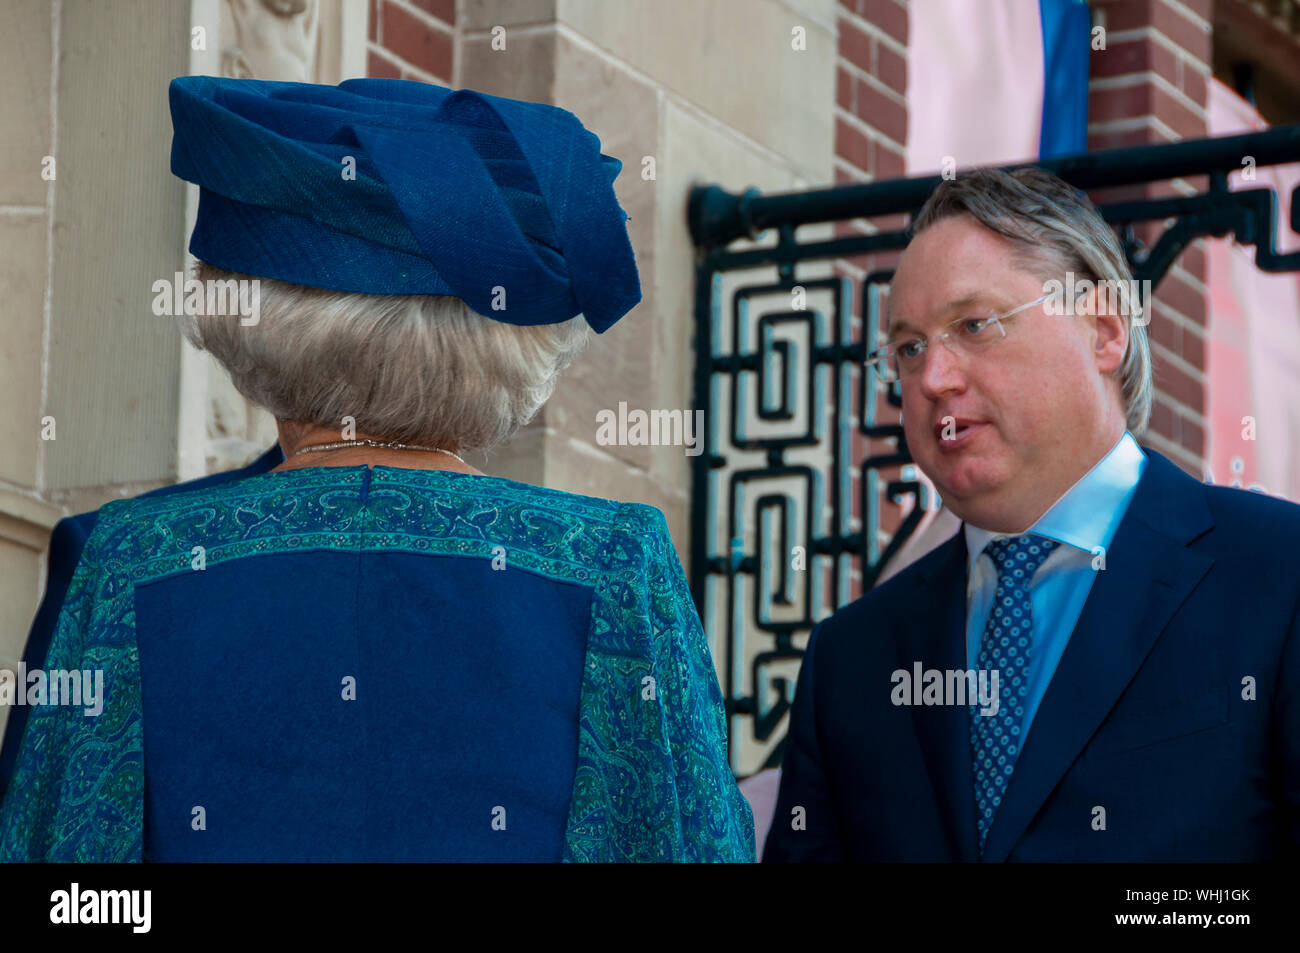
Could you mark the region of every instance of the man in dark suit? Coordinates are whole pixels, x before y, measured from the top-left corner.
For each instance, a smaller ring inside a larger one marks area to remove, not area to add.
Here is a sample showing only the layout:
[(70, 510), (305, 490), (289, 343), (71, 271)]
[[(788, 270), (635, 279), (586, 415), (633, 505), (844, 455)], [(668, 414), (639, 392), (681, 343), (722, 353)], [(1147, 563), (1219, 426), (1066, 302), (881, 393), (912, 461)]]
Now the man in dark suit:
[[(61, 608), (86, 541), (94, 530), (98, 517), (97, 510), (63, 518), (54, 527), (49, 548), (47, 584), (25, 646), (23, 660), (28, 671), (43, 667), (56, 627)], [(285, 460), (280, 447), (277, 443), (245, 468), (214, 474), (151, 491), (142, 496), (163, 495), (195, 489), (266, 473)], [(14, 768), (18, 746), (27, 722), (28, 707), (19, 705), (11, 708), (0, 748), (0, 802), (4, 799)]]
[(1300, 537), (1300, 507), (1260, 494), (1203, 485), (1134, 440), (1150, 416), (1151, 378), (1146, 332), (1116, 238), (1088, 200), (1046, 172), (981, 170), (941, 184), (918, 215), (890, 291), (886, 346), (871, 355), (872, 365), (901, 388), (907, 446), (964, 526), (953, 538), (814, 628), (799, 675), (775, 816), (763, 860), (996, 861), (1258, 861), (1295, 856), (1300, 839), (1300, 575), (1293, 564)]

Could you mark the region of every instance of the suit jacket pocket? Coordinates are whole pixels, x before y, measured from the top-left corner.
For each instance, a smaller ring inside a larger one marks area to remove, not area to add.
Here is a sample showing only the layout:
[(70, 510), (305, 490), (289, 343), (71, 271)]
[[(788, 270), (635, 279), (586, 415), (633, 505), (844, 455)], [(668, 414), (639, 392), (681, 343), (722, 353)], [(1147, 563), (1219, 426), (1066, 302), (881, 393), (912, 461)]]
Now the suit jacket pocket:
[(1220, 691), (1205, 693), (1190, 701), (1182, 701), (1156, 709), (1134, 710), (1121, 701), (1102, 725), (1089, 743), (1088, 750), (1097, 753), (1116, 753), (1150, 746), (1221, 726), (1228, 722), (1228, 696)]

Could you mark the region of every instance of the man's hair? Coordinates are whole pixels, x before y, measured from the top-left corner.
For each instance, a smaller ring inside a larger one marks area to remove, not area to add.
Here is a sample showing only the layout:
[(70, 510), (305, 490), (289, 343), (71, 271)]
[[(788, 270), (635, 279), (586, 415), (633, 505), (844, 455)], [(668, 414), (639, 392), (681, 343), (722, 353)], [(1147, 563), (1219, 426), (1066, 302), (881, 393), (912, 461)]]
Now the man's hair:
[(436, 295), (397, 296), (334, 292), (230, 272), (199, 262), (195, 274), (200, 281), (259, 281), (259, 322), (245, 326), (238, 314), (183, 315), (182, 328), (191, 344), (210, 353), (228, 371), (238, 392), (278, 417), (340, 429), (346, 416), (354, 417), (356, 430), (390, 440), (453, 449), (486, 450), (498, 445), (531, 420), (553, 392), (559, 373), (581, 353), (593, 334), (582, 315), (554, 325), (516, 326), (479, 315), (458, 297)]
[[(931, 194), (909, 227), (913, 237), (942, 219), (966, 213), (987, 228), (1009, 239), (1016, 248), (1015, 265), (1044, 279), (1064, 281), (1065, 272), (1073, 271), (1077, 279), (1114, 281), (1121, 314), (1136, 316), (1150, 303), (1131, 300), (1129, 291), (1132, 275), (1117, 238), (1089, 198), (1058, 177), (1039, 168), (1028, 167), (1009, 171), (998, 169), (976, 169), (942, 182)], [(1152, 399), (1152, 382), (1150, 352), (1144, 317), (1142, 322), (1130, 320), (1128, 346), (1117, 372), (1129, 431), (1138, 436), (1149, 422)]]

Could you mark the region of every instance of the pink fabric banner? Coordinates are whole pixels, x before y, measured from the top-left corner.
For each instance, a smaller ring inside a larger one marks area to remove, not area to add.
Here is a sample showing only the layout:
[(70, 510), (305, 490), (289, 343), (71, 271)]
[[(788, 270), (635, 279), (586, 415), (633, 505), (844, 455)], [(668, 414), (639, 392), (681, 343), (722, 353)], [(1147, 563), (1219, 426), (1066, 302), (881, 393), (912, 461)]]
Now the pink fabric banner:
[(907, 175), (939, 174), (945, 156), (952, 156), (956, 169), (1034, 160), (1038, 155), (1044, 88), (1043, 42), (1038, 0), (984, 0), (978, 3), (954, 3), (950, 0), (911, 0), (908, 60), (908, 105), (910, 113), (907, 149)]
[[(1207, 423), (1206, 480), (1221, 484), (1237, 485), (1300, 501), (1300, 277), (1294, 273), (1268, 274), (1256, 268), (1254, 246), (1243, 246), (1230, 239), (1206, 239), (1208, 312), (1206, 412)], [(1245, 171), (1230, 175), (1231, 189), (1272, 188), (1277, 198), (1276, 248), (1284, 252), (1300, 250), (1300, 240), (1288, 226), (1292, 191), (1300, 181), (1300, 163), (1254, 170), (1254, 180), (1247, 180)], [(1211, 79), (1208, 92), (1208, 133), (1215, 138), (1269, 128), (1254, 108), (1220, 81)]]

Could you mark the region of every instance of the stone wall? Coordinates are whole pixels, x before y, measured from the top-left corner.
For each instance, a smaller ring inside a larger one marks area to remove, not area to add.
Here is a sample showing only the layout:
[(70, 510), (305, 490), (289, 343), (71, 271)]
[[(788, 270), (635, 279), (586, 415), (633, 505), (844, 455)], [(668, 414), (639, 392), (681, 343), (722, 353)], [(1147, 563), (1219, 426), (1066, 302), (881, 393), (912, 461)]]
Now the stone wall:
[[(719, 0), (706, 4), (683, 0), (652, 3), (593, 3), (588, 0), (534, 0), (515, 2), (470, 1), (457, 8), (454, 58), (456, 85), (496, 94), (552, 103), (572, 111), (600, 137), (603, 151), (623, 161), (615, 192), (627, 213), (643, 289), (643, 303), (597, 340), (566, 376), (536, 422), (512, 444), (481, 463), (488, 472), (577, 492), (652, 503), (664, 510), (684, 563), (688, 562), (689, 460), (681, 447), (601, 446), (596, 441), (596, 414), (603, 409), (688, 409), (692, 403), (694, 257), (684, 215), (690, 186), (714, 181), (732, 189), (786, 190), (831, 181), (832, 103), (834, 92), (835, 15), (832, 0)], [(793, 49), (794, 29), (802, 28), (807, 48)]]

